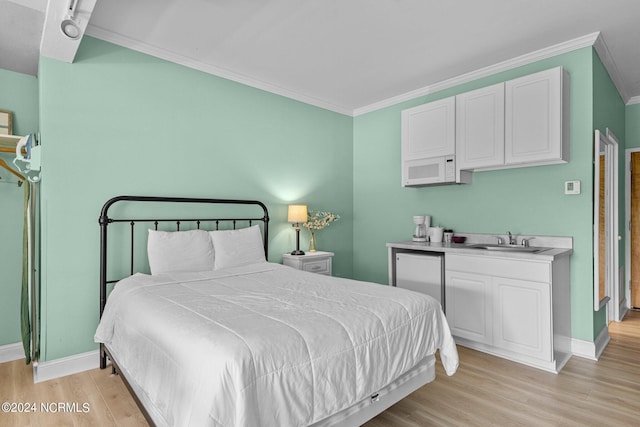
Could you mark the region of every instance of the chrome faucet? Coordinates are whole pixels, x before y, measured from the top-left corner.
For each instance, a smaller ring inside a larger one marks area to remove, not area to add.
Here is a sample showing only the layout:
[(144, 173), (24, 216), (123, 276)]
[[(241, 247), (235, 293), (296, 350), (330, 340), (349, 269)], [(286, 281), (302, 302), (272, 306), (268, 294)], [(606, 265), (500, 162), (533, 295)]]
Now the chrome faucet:
[(523, 237), (521, 241), (521, 245), (524, 247), (528, 247), (530, 246), (529, 241), (535, 238), (536, 237), (531, 237), (525, 238)]
[(517, 243), (517, 237), (512, 235), (513, 234), (509, 231), (507, 231), (508, 237), (508, 244), (511, 245), (516, 245)]

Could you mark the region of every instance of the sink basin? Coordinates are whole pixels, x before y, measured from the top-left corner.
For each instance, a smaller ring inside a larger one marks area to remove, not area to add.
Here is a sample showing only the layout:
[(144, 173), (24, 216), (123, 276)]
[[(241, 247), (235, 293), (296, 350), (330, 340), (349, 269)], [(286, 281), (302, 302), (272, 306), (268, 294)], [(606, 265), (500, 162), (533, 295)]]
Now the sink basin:
[(496, 244), (474, 244), (468, 246), (469, 248), (478, 249), (498, 251), (513, 252), (526, 252), (533, 253), (538, 252), (546, 248), (532, 247), (528, 247), (520, 245), (510, 245), (504, 244), (500, 245)]

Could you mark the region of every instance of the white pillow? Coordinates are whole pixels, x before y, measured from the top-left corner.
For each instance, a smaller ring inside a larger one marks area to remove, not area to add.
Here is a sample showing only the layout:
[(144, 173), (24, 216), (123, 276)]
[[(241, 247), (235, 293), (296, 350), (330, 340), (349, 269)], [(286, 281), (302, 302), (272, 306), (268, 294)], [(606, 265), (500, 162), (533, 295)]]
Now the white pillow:
[(261, 231), (258, 224), (250, 227), (236, 230), (218, 230), (209, 232), (213, 243), (215, 259), (214, 265), (214, 269), (219, 269), (256, 263), (266, 262)]
[(214, 269), (214, 261), (213, 244), (206, 230), (177, 231), (173, 232), (150, 230), (149, 231), (147, 248), (149, 264), (152, 276), (165, 272), (182, 271), (209, 271)]

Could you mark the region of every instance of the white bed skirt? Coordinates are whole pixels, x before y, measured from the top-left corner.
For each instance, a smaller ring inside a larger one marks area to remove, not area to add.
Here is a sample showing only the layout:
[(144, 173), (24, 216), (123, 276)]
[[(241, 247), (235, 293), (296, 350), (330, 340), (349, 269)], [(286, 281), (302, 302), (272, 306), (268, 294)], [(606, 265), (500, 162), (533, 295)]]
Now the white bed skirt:
[[(354, 405), (311, 425), (310, 427), (329, 427), (333, 426), (350, 427), (358, 427), (373, 418), (421, 387), (435, 380), (435, 356), (431, 355), (426, 357), (416, 366), (378, 392), (376, 396), (372, 396)], [(155, 411), (155, 408), (146, 395), (133, 381), (128, 380), (130, 374), (119, 366), (116, 359), (115, 363), (119, 373), (138, 400), (139, 405), (142, 405), (148, 420), (158, 427), (166, 426), (163, 417)]]
[(376, 398), (372, 397), (364, 400), (350, 407), (312, 425), (311, 427), (327, 427), (331, 426), (352, 427), (357, 427), (370, 420), (424, 385), (429, 383), (435, 379), (435, 356), (431, 355), (426, 357), (415, 367), (378, 392)]

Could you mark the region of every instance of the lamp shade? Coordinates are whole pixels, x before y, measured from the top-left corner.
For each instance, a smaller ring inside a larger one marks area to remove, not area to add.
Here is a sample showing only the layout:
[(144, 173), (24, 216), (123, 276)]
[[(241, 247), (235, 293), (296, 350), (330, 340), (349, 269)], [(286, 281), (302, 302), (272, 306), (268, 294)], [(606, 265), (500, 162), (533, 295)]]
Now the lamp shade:
[(293, 223), (302, 223), (307, 221), (307, 205), (288, 205), (288, 222)]

